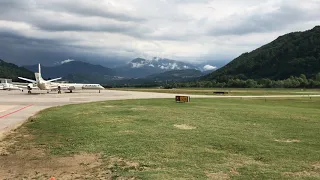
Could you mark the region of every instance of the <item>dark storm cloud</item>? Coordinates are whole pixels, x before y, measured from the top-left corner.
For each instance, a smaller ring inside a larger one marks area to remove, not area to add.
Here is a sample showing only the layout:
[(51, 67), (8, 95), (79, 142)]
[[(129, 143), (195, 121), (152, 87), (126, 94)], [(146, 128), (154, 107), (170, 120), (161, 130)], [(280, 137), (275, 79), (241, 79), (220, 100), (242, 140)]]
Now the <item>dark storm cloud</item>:
[(217, 23), (209, 32), (210, 35), (218, 36), (221, 35), (243, 35), (253, 33), (258, 33), (271, 32), (281, 30), (291, 25), (319, 19), (320, 17), (320, 2), (317, 2), (318, 6), (319, 7), (315, 6), (315, 10), (307, 12), (305, 9), (299, 7), (299, 5), (284, 4), (275, 10), (266, 13), (260, 12), (253, 13), (248, 15), (244, 14), (244, 15), (235, 14), (224, 19)]
[(28, 7), (30, 3), (28, 3), (28, 1), (12, 0), (1, 0), (0, 3), (0, 11), (1, 9), (0, 13), (4, 12), (8, 10), (11, 10), (13, 8), (22, 9), (20, 8)]
[[(83, 16), (95, 16), (109, 19), (113, 19), (119, 21), (133, 21), (140, 22), (146, 20), (146, 18), (138, 17), (134, 14), (129, 14), (126, 12), (116, 12), (111, 9), (114, 9), (111, 4), (106, 7), (99, 6), (98, 2), (94, 3), (90, 1), (69, 0), (63, 1), (65, 0), (0, 0), (0, 15), (10, 12), (18, 13), (18, 15), (21, 11), (25, 11), (29, 13), (33, 13), (34, 11), (41, 10), (54, 11), (52, 12), (64, 13), (75, 14)], [(25, 17), (21, 17), (22, 20)]]
[(5, 31), (1, 30), (0, 33), (0, 59), (7, 60), (16, 64), (21, 65), (32, 64), (39, 63), (39, 60), (45, 64), (51, 62), (55, 59), (65, 57), (72, 54), (72, 52), (68, 47), (64, 45), (64, 40), (61, 39), (57, 40), (38, 38), (27, 37), (17, 32), (13, 31)]
[(41, 7), (47, 8), (53, 11), (72, 13), (84, 16), (96, 16), (105, 18), (114, 19), (120, 21), (136, 21), (138, 22), (143, 21), (146, 19), (139, 17), (135, 17), (135, 15), (133, 14), (127, 14), (119, 12), (112, 12), (113, 6), (109, 3), (108, 2), (108, 6), (104, 8), (105, 7), (99, 7), (98, 3), (83, 3), (86, 2), (90, 2), (88, 1), (81, 1), (69, 0), (67, 1), (61, 1), (58, 3), (47, 4), (43, 4), (39, 3)]
[[(31, 65), (39, 63), (46, 65), (52, 65), (57, 62), (67, 59), (73, 59), (95, 63), (98, 63), (110, 67), (113, 65), (117, 65), (128, 59), (123, 57), (103, 56), (94, 54), (86, 53), (82, 53), (82, 50), (90, 50), (90, 48), (73, 45), (66, 45), (66, 42), (71, 42), (68, 40), (58, 40), (42, 39), (26, 37), (16, 32), (10, 31), (0, 31), (0, 59), (20, 65)], [(92, 51), (97, 48), (91, 48)]]
[(50, 31), (78, 31), (97, 32), (102, 32), (119, 33), (130, 34), (134, 34), (136, 30), (134, 26), (132, 25), (111, 24), (100, 24), (90, 25), (83, 23), (84, 24), (74, 23), (69, 23), (53, 21), (52, 22), (48, 21), (41, 21), (39, 22), (35, 22), (33, 25), (43, 30)]
[[(72, 4), (71, 1), (67, 1), (58, 3), (46, 3), (39, 1), (41, 3), (36, 3), (33, 1), (4, 0), (0, 2), (0, 20), (6, 20), (18, 22), (24, 22), (43, 30), (48, 31), (77, 31), (81, 32), (85, 31), (92, 32), (100, 32), (121, 33), (129, 35), (141, 37), (141, 34), (148, 32), (147, 28), (143, 28), (137, 23), (127, 21), (141, 21), (141, 19), (118, 13), (113, 13), (109, 12), (105, 9), (100, 9), (98, 8), (94, 9), (87, 6), (83, 3), (76, 3)], [(67, 13), (67, 16), (58, 16), (62, 13)], [(91, 16), (95, 16), (102, 17), (99, 19), (95, 19)]]

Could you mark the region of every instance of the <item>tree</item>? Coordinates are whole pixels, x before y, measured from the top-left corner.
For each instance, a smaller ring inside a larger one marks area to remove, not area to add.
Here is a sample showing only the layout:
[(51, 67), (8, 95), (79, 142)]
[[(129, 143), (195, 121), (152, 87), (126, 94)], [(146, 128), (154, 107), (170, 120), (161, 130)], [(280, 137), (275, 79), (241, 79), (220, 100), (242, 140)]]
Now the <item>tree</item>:
[(316, 74), (315, 79), (316, 81), (320, 82), (320, 72)]

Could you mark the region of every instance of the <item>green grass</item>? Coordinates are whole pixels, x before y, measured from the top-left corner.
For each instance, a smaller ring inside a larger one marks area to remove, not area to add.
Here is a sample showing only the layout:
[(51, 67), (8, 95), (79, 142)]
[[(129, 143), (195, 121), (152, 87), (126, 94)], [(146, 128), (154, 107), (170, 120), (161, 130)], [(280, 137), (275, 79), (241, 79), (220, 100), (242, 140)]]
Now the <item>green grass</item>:
[[(320, 165), (320, 98), (301, 98), (294, 99), (263, 99), (192, 99), (192, 103), (175, 103), (173, 99), (111, 101), (51, 108), (42, 112), (24, 125), (34, 137), (34, 143), (49, 150), (54, 155), (66, 155), (83, 152), (96, 153), (102, 153), (105, 158), (112, 157), (120, 157), (140, 164), (141, 170), (126, 168), (116, 165), (112, 169), (116, 176), (138, 177), (144, 179), (206, 179), (210, 176), (218, 178), (228, 177), (235, 179), (320, 179)], [(175, 128), (175, 124), (186, 124), (196, 128), (189, 130)], [(280, 142), (284, 140), (298, 140), (301, 142)]]
[(242, 96), (259, 95), (320, 95), (320, 89), (276, 89), (272, 88), (266, 89), (256, 88), (258, 89), (252, 88), (186, 88), (168, 89), (146, 88), (115, 88), (115, 90), (131, 91), (150, 92), (163, 93), (184, 94), (205, 95), (217, 95), (212, 92), (217, 91), (221, 91), (228, 92), (228, 95)]

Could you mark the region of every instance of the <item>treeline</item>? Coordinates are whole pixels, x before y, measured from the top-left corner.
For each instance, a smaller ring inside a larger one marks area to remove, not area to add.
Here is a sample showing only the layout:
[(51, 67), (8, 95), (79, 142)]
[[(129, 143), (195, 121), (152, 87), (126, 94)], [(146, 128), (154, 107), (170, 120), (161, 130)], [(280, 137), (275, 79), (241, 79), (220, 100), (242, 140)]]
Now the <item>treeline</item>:
[(172, 83), (165, 85), (165, 87), (170, 88), (186, 88), (190, 87), (207, 88), (227, 88), (225, 87), (232, 88), (320, 88), (320, 73), (317, 73), (314, 78), (309, 79), (308, 80), (304, 74), (302, 74), (298, 77), (291, 76), (290, 78), (283, 80), (271, 80), (267, 78), (257, 80), (251, 79), (246, 79), (246, 80), (235, 78), (226, 79), (222, 80), (202, 81), (182, 83)]
[(176, 88), (320, 88), (320, 72), (312, 78), (307, 78), (303, 73), (298, 77), (292, 76), (284, 80), (272, 80), (267, 78), (255, 80), (254, 79), (226, 78), (222, 78), (217, 80), (205, 81), (178, 82), (169, 81), (165, 82), (134, 82), (122, 84), (122, 83), (119, 84), (105, 85), (105, 87), (112, 88), (117, 88), (130, 87), (141, 88), (162, 87), (167, 89)]

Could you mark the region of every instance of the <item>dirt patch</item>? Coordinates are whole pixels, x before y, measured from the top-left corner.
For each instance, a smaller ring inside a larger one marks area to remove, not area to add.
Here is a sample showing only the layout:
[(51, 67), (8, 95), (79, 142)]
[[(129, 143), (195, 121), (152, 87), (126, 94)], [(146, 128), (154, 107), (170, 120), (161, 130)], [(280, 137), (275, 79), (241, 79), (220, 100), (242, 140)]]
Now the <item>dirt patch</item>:
[(273, 141), (279, 142), (292, 143), (297, 142), (301, 142), (301, 140), (295, 139), (276, 139)]
[(122, 158), (117, 157), (113, 157), (109, 159), (109, 168), (120, 167), (124, 169), (128, 169), (139, 170), (140, 168), (140, 164), (137, 162), (127, 161)]
[(240, 175), (240, 174), (237, 170), (236, 168), (231, 168), (230, 173), (234, 175)]
[(301, 171), (303, 172), (286, 172), (282, 174), (286, 176), (297, 177), (320, 177), (320, 172), (316, 172), (312, 171), (311, 172), (305, 171)]
[(186, 124), (182, 124), (178, 125), (176, 124), (173, 126), (179, 129), (190, 130), (195, 129), (197, 128)]
[(219, 173), (206, 173), (206, 177), (207, 175), (208, 179), (213, 180), (226, 180), (230, 179), (230, 176), (228, 174), (221, 172), (217, 172)]
[(78, 178), (83, 179), (87, 178), (92, 179), (111, 179), (111, 171), (104, 169), (102, 165), (102, 161), (99, 154), (93, 154), (83, 153), (68, 157), (54, 156), (48, 156), (48, 153), (41, 149), (33, 148), (27, 149), (19, 150), (14, 153), (8, 154), (5, 156), (0, 156), (0, 179), (48, 179), (51, 177), (55, 177), (58, 179), (76, 179)]
[(315, 170), (320, 170), (320, 162), (315, 162), (317, 163), (313, 163), (312, 166)]
[(6, 149), (15, 143), (14, 141), (3, 141), (1, 142), (0, 143), (0, 156), (8, 156), (10, 154), (8, 150)]
[(116, 107), (111, 105), (107, 105), (102, 107), (108, 108), (112, 108)]
[(141, 171), (148, 170), (151, 168), (143, 166), (140, 163), (132, 161), (129, 161), (122, 158), (116, 157), (110, 157), (112, 158), (108, 158), (108, 160), (107, 164), (109, 164), (107, 168), (112, 172), (112, 175), (113, 179), (122, 180), (134, 180), (138, 178), (131, 176), (121, 176), (124, 172), (128, 172)]

